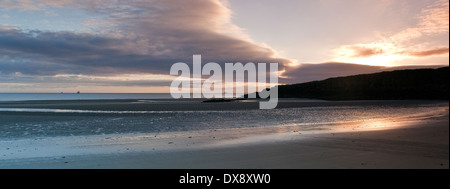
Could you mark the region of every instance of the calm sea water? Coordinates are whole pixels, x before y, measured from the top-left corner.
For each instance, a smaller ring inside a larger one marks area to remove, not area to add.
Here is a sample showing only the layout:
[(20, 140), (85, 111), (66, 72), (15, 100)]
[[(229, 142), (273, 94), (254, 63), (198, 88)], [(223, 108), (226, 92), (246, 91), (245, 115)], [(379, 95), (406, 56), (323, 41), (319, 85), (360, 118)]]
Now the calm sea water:
[(78, 94), (74, 93), (0, 93), (0, 101), (12, 101), (35, 100), (85, 100), (108, 99), (164, 99), (171, 98), (171, 95), (168, 93), (82, 93)]
[[(298, 100), (286, 101), (281, 100), (278, 105), (283, 108), (269, 110), (249, 109), (244, 107), (253, 106), (256, 102), (236, 102), (236, 109), (224, 109), (220, 106), (229, 106), (234, 104), (225, 103), (207, 104), (200, 101), (184, 101), (144, 102), (144, 106), (170, 107), (185, 106), (213, 106), (215, 109), (183, 110), (179, 109), (143, 110), (107, 110), (103, 108), (116, 106), (125, 107), (132, 107), (140, 105), (132, 102), (128, 104), (104, 104), (102, 109), (81, 109), (53, 108), (49, 106), (44, 108), (40, 107), (36, 108), (36, 104), (27, 105), (22, 103), (16, 107), (0, 103), (0, 139), (9, 139), (66, 136), (80, 136), (110, 134), (149, 133), (180, 131), (210, 130), (228, 128), (246, 128), (291, 125), (300, 125), (301, 130), (307, 130), (322, 129), (323, 123), (341, 123), (358, 121), (369, 122), (379, 119), (431, 115), (448, 110), (448, 101), (383, 101), (379, 102), (365, 101), (349, 103), (345, 102), (315, 102)], [(96, 99), (100, 97), (112, 98), (117, 97), (130, 99), (131, 97), (138, 98), (166, 98), (161, 94), (80, 94), (87, 99)], [(7, 98), (17, 100), (27, 97), (30, 101), (30, 93), (22, 96)], [(51, 98), (42, 94), (32, 97), (47, 100)], [(297, 103), (299, 107), (283, 105), (291, 105)], [(71, 93), (67, 98), (76, 95)], [(56, 93), (49, 96), (57, 96)], [(7, 95), (3, 94), (5, 100)], [(301, 104), (308, 104), (306, 107)]]

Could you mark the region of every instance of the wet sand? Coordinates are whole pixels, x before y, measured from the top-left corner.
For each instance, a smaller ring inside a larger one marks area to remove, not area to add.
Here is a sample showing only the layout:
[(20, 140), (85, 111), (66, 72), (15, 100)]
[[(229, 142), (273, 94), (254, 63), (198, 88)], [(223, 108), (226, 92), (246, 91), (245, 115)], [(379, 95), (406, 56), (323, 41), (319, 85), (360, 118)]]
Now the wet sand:
[(16, 169), (27, 168), (63, 168), (84, 168), (103, 169), (118, 168), (145, 169), (160, 168), (167, 169), (192, 168), (259, 169), (276, 169), (280, 168), (295, 169), (311, 168), (316, 169), (370, 169), (374, 168), (397, 169), (423, 168), (428, 169), (449, 169), (449, 118), (448, 111), (433, 116), (403, 119), (393, 119), (378, 121), (374, 123), (349, 123), (335, 126), (336, 130), (314, 131), (301, 131), (297, 126), (287, 127), (278, 127), (255, 129), (234, 129), (158, 134), (118, 136), (72, 137), (17, 141), (2, 141), (0, 152), (3, 157), (0, 163), (0, 168), (12, 168)]

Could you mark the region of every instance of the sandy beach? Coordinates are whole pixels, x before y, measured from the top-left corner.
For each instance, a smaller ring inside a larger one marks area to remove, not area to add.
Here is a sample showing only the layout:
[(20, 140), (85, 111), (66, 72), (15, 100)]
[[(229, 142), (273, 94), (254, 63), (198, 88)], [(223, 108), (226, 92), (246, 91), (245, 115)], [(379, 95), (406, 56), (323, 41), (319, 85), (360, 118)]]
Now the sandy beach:
[(187, 132), (174, 132), (162, 134), (130, 135), (110, 135), (86, 137), (69, 137), (29, 140), (2, 141), (0, 153), (3, 157), (0, 163), (0, 168), (27, 169), (61, 169), (76, 169), (80, 168), (107, 169), (115, 168), (148, 169), (158, 168), (169, 169), (199, 168), (250, 169), (301, 169), (305, 168), (320, 169), (422, 169), (449, 169), (449, 115), (447, 110), (436, 115), (423, 117), (378, 120), (372, 123), (346, 123), (335, 125), (333, 130), (316, 130), (312, 131), (302, 130), (297, 126), (254, 128), (244, 128)]

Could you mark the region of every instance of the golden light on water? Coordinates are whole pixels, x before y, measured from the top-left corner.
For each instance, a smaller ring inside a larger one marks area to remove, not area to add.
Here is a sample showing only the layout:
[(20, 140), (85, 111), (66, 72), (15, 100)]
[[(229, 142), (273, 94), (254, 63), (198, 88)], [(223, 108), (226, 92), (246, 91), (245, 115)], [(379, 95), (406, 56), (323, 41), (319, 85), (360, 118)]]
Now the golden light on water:
[(339, 124), (332, 128), (330, 129), (337, 132), (352, 132), (371, 131), (378, 131), (394, 129), (404, 126), (410, 125), (410, 122), (405, 122), (405, 119), (399, 118), (391, 118), (387, 119), (373, 119), (361, 121), (342, 123)]

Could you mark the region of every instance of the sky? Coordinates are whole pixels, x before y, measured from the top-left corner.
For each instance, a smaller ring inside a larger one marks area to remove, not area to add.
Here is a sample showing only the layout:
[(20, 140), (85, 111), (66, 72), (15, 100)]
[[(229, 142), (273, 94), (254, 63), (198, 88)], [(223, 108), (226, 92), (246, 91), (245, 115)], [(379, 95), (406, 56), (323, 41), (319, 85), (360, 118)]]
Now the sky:
[(192, 63), (192, 55), (202, 54), (202, 63), (216, 62), (222, 65), (229, 62), (280, 63), (280, 84), (304, 82), (332, 77), (404, 68), (449, 66), (449, 0), (254, 0), (137, 0), (131, 1), (107, 0), (0, 0), (0, 92), (81, 92), (148, 93), (167, 93), (174, 76), (169, 75), (171, 65), (178, 62)]

